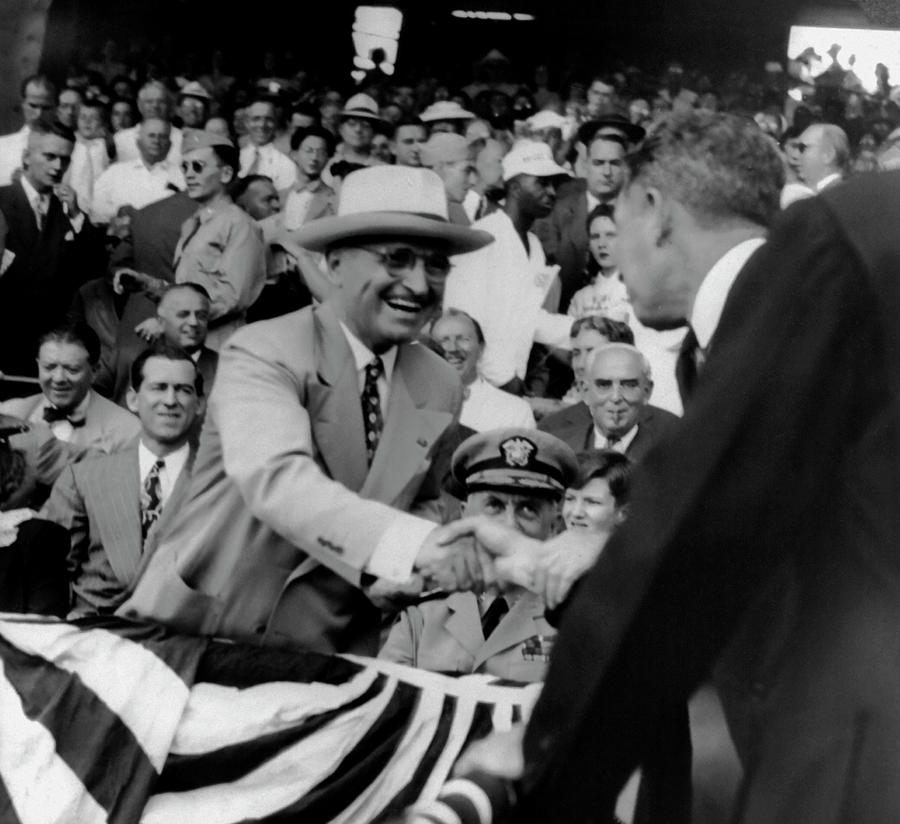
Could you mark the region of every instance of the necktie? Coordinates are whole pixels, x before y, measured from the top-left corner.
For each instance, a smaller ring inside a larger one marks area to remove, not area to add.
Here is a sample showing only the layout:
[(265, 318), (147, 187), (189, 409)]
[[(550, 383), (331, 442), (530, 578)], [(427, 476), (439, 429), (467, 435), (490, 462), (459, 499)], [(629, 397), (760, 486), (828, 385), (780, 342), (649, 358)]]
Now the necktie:
[(379, 357), (375, 357), (365, 368), (365, 382), (361, 398), (366, 440), (366, 447), (367, 461), (370, 466), (374, 457), (383, 427), (383, 422), (380, 398), (377, 382), (384, 372), (383, 362)]
[(37, 204), (37, 209), (36, 218), (39, 231), (42, 231), (47, 222), (47, 215), (49, 211), (50, 201), (49, 195), (40, 195)]
[(56, 422), (67, 420), (72, 426), (77, 428), (85, 425), (85, 417), (72, 417), (66, 412), (56, 407), (48, 406), (43, 409), (43, 419), (49, 424)]
[(693, 329), (689, 327), (680, 349), (676, 362), (675, 374), (682, 401), (686, 404), (694, 391), (698, 375), (705, 359), (704, 354)]
[(503, 596), (498, 596), (492, 602), (482, 616), (482, 625), (483, 635), (486, 640), (497, 627), (505, 614), (509, 611), (509, 604)]
[(162, 493), (160, 477), (161, 470), (165, 467), (164, 459), (158, 459), (153, 465), (144, 482), (140, 500), (141, 506), (141, 523), (142, 543), (146, 541), (147, 536), (151, 528), (160, 515), (162, 507)]
[(188, 232), (180, 246), (178, 253), (174, 261), (174, 268), (177, 270), (179, 264), (189, 244), (198, 231), (202, 224), (201, 218), (199, 214), (195, 214), (191, 219), (192, 223)]
[(260, 152), (258, 147), (254, 147), (252, 160), (243, 176), (245, 177), (259, 173), (261, 158)]

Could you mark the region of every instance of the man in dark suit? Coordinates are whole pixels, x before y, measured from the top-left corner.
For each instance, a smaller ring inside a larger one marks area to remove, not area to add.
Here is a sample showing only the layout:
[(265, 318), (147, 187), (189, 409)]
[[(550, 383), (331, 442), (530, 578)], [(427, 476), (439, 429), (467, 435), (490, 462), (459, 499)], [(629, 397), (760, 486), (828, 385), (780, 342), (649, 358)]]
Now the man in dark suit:
[[(733, 690), (722, 697), (746, 772), (735, 820), (748, 824), (807, 821), (873, 824), (900, 819), (900, 715), (897, 708), (896, 628), (900, 619), (900, 572), (896, 544), (900, 529), (900, 381), (895, 366), (900, 356), (900, 246), (891, 227), (900, 204), (900, 174), (893, 172), (860, 178), (792, 206), (775, 224), (763, 248), (748, 247), (776, 207), (782, 177), (777, 157), (750, 126), (727, 116), (694, 114), (663, 127), (631, 160), (631, 180), (618, 206), (620, 237), (625, 237), (623, 269), (639, 318), (660, 327), (689, 318), (699, 350), (684, 350), (682, 362), (703, 365), (681, 424), (638, 473), (629, 522), (608, 544), (568, 606), (546, 684), (526, 733), (521, 821), (558, 821), (559, 798), (565, 798), (566, 821), (602, 820), (631, 769), (645, 758), (662, 712), (691, 693), (719, 659), (720, 685), (728, 668)], [(702, 158), (683, 176), (690, 158)]]
[(158, 529), (176, 510), (187, 489), (193, 458), (189, 437), (196, 419), (203, 409), (202, 380), (192, 359), (182, 350), (165, 342), (142, 353), (134, 363), (128, 405), (141, 421), (140, 435), (130, 446), (114, 454), (68, 466), (57, 480), (41, 515), (67, 529), (71, 540), (68, 561), (73, 593), (73, 612), (78, 615), (111, 613), (123, 600), (144, 558), (151, 555)]
[(586, 153), (585, 177), (575, 179), (561, 187), (552, 214), (535, 223), (535, 232), (540, 239), (548, 259), (560, 265), (559, 275), (561, 287), (559, 311), (565, 312), (574, 293), (587, 284), (585, 273), (588, 260), (588, 242), (587, 217), (594, 208), (601, 203), (613, 204), (621, 188), (624, 177), (624, 158), (627, 150), (624, 138), (606, 133), (597, 133), (596, 128), (583, 135)]
[(633, 462), (640, 462), (655, 443), (668, 434), (678, 419), (676, 415), (648, 403), (653, 386), (647, 361), (636, 348), (626, 343), (610, 343), (592, 352), (584, 378), (584, 401), (559, 411), (541, 421), (539, 428), (561, 439), (577, 452), (598, 448), (613, 449), (627, 455)]
[(450, 264), (447, 255), (481, 247), (492, 240), (489, 234), (448, 223), (444, 187), (433, 171), (381, 165), (351, 173), (343, 186), (338, 215), (309, 223), (297, 233), (297, 242), (310, 250), (325, 252), (334, 293), (325, 303), (240, 329), (224, 347), (187, 499), (120, 613), (145, 617), (194, 633), (230, 637), (263, 644), (375, 654), (381, 617), (368, 597), (376, 577), (402, 588), (414, 571), (431, 585), (464, 586), (481, 572), (470, 546), (438, 543), (441, 533), (434, 522), (443, 470), (434, 460), (458, 415), (462, 391), (456, 371), (428, 349), (412, 342), (436, 307)]
[(101, 265), (102, 245), (100, 236), (80, 210), (74, 190), (62, 181), (70, 162), (75, 140), (74, 132), (61, 125), (43, 126), (38, 122), (31, 127), (23, 160), (24, 171), (16, 182), (0, 188), (0, 210), (8, 228), (4, 247), (13, 257), (0, 278), (0, 370), (15, 374), (36, 374), (34, 354), (41, 333), (63, 322), (75, 291)]

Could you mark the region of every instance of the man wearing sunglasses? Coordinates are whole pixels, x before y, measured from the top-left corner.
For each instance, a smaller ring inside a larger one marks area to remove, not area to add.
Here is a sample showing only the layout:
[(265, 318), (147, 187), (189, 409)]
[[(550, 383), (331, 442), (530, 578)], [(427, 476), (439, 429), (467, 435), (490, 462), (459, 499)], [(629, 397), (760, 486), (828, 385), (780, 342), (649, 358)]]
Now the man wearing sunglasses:
[(804, 182), (817, 193), (842, 181), (848, 170), (850, 161), (850, 152), (847, 134), (837, 125), (818, 123), (809, 126), (801, 135), (799, 141), (796, 145), (799, 152), (799, 173)]
[(441, 481), (446, 468), (437, 456), (447, 454), (461, 402), (461, 386), (456, 371), (426, 347), (413, 342), (440, 303), (451, 254), (478, 249), (493, 240), (489, 234), (450, 224), (442, 181), (429, 170), (382, 166), (351, 172), (344, 185), (338, 214), (304, 225), (295, 237), (308, 250), (325, 254), (332, 291), (326, 302), (241, 329), (223, 348), (190, 490), (182, 510), (161, 539), (122, 614), (153, 619), (189, 632), (234, 638), (261, 644), (375, 655), (382, 617), (367, 595), (437, 588), (467, 588), (480, 583), (485, 575), (470, 543), (440, 544), (442, 533), (436, 526)]

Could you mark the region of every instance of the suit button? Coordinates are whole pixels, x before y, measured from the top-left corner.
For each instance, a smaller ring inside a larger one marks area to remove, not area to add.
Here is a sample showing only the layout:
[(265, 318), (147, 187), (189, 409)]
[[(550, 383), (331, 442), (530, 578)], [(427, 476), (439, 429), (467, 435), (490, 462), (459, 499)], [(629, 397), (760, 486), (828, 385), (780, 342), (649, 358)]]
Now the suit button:
[(423, 448), (427, 446), (428, 445), (427, 441), (423, 438), (419, 438), (418, 440), (417, 438), (417, 444), (418, 446)]
[(255, 627), (253, 631), (256, 634), (261, 636), (265, 634), (267, 628), (265, 624), (260, 624)]

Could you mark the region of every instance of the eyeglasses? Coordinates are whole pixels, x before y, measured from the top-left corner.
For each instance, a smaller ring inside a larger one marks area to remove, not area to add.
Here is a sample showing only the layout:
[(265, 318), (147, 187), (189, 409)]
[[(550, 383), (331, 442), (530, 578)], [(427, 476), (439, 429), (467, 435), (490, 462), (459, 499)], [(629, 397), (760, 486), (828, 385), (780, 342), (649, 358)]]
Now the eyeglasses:
[(207, 163), (197, 160), (193, 160), (189, 161), (185, 161), (181, 163), (181, 169), (183, 174), (187, 174), (189, 170), (196, 174), (200, 174), (206, 167)]
[(413, 268), (420, 259), (428, 276), (435, 277), (445, 277), (450, 271), (451, 263), (447, 256), (441, 253), (433, 252), (422, 253), (408, 247), (397, 247), (389, 250), (379, 249), (367, 246), (360, 247), (377, 257), (380, 264), (392, 272), (397, 272)]
[(814, 147), (815, 144), (806, 143), (800, 142), (796, 142), (795, 146), (799, 154), (803, 154), (807, 150)]

